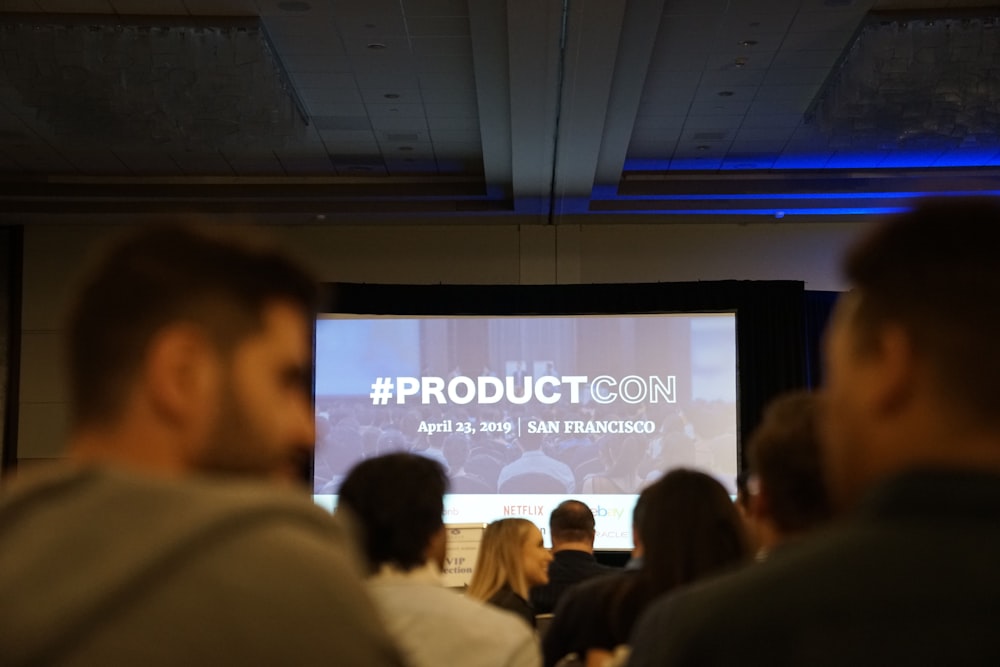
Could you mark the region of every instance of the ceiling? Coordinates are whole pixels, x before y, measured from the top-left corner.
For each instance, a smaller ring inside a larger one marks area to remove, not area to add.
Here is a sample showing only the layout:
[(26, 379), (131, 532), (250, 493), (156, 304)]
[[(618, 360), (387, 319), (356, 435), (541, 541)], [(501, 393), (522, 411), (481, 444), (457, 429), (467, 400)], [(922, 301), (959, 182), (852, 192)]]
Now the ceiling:
[(0, 0), (0, 221), (25, 220), (73, 211), (99, 215), (192, 210), (290, 220), (424, 219), (555, 223), (642, 217), (659, 222), (772, 219), (833, 220), (897, 209), (918, 192), (1000, 191), (1000, 6), (973, 0), (87, 0)]

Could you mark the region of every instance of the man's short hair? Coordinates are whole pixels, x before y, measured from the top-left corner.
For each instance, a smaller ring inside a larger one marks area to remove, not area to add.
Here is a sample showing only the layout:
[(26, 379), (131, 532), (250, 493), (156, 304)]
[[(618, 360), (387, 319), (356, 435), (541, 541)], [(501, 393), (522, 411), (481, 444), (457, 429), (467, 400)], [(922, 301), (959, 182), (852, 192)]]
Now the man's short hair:
[(913, 210), (890, 219), (861, 240), (845, 255), (844, 274), (855, 288), (856, 307), (852, 324), (858, 335), (859, 353), (872, 345), (877, 331), (888, 322), (901, 326), (907, 332), (918, 355), (926, 361), (940, 387), (942, 396), (950, 397), (952, 406), (963, 410), (969, 416), (991, 425), (1000, 425), (1000, 396), (994, 387), (1000, 374), (1000, 355), (995, 354), (996, 341), (1000, 339), (1000, 265), (996, 256), (1000, 243), (1000, 198), (977, 197), (964, 199), (940, 198), (920, 200)]
[(442, 465), (436, 461), (419, 455), (407, 453), (393, 453), (362, 461), (349, 472), (339, 490), (339, 503), (346, 507), (360, 523), (364, 534), (363, 539), (365, 554), (374, 572), (386, 563), (407, 572), (426, 563), (426, 550), (432, 537), (443, 525), (443, 497), (447, 489), (447, 477)]
[(595, 518), (590, 508), (585, 503), (575, 500), (566, 500), (559, 504), (551, 513), (549, 523), (551, 535), (554, 542), (585, 542), (592, 541), (595, 536)]
[(796, 391), (784, 394), (771, 401), (765, 410), (763, 419), (748, 441), (747, 455), (750, 471), (767, 495), (769, 515), (780, 531), (790, 534), (808, 529), (829, 519), (831, 515), (831, 506), (822, 468), (818, 426), (821, 397), (807, 391)]
[(317, 283), (291, 260), (272, 249), (250, 247), (178, 226), (152, 228), (129, 237), (110, 252), (85, 284), (71, 312), (68, 325), (67, 355), (72, 417), (75, 426), (111, 421), (119, 414), (148, 346), (158, 332), (170, 324), (187, 321), (202, 327), (220, 349), (229, 351), (234, 344), (260, 328), (262, 311), (269, 302), (284, 301), (301, 307), (305, 316), (312, 317), (317, 303)]

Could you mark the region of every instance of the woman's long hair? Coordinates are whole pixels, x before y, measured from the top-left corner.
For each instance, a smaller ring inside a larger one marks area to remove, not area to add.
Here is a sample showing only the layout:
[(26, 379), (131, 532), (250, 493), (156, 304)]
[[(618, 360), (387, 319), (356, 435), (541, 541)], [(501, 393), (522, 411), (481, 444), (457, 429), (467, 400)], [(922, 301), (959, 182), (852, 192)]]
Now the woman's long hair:
[(750, 549), (742, 520), (727, 491), (716, 479), (702, 472), (688, 469), (676, 469), (669, 472), (643, 491), (636, 506), (635, 528), (643, 547), (642, 565), (638, 573), (627, 578), (611, 600), (611, 617), (613, 629), (618, 636), (626, 638), (640, 612), (655, 598), (675, 588), (734, 567), (749, 558)]
[(490, 523), (483, 532), (476, 563), (467, 592), (470, 597), (484, 601), (488, 600), (506, 585), (520, 596), (527, 599), (529, 590), (524, 571), (523, 547), (531, 534), (531, 529), (535, 527), (531, 521), (521, 518), (505, 518)]

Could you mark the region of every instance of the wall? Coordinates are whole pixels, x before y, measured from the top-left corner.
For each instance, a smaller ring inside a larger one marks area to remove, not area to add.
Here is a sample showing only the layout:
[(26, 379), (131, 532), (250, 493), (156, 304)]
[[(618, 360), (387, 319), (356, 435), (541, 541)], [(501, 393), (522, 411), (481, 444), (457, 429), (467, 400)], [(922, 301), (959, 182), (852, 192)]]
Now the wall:
[[(803, 280), (809, 290), (842, 290), (836, 268), (841, 250), (865, 223), (792, 223), (783, 221), (746, 225), (712, 223), (672, 225), (605, 223), (552, 227), (487, 224), (480, 225), (330, 226), (313, 225), (273, 227), (262, 230), (309, 264), (323, 281), (381, 283), (454, 283), (509, 284), (660, 282), (737, 279), (748, 280)], [(96, 253), (126, 227), (121, 226), (30, 224), (24, 233), (24, 270), (18, 454), (20, 459), (58, 457), (66, 436), (66, 393), (61, 370), (60, 343), (62, 321), (74, 287)]]

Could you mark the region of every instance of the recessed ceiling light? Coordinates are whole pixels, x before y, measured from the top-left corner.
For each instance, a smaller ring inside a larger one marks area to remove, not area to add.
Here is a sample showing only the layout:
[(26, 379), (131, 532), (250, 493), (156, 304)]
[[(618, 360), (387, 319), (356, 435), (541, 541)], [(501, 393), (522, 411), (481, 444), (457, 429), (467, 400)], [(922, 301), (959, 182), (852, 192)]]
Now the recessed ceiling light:
[(722, 97), (730, 97), (734, 95), (734, 91), (725, 90), (723, 91), (718, 92), (718, 95)]
[(308, 11), (312, 8), (308, 2), (289, 0), (285, 0), (277, 3), (277, 7), (283, 11), (296, 12), (304, 12)]
[(397, 99), (401, 96), (400, 95), (395, 93), (387, 93), (383, 95), (384, 98), (389, 99)]
[(710, 146), (706, 145), (698, 145), (694, 148), (699, 151), (706, 151), (710, 149)]
[(741, 69), (745, 67), (749, 59), (745, 57), (739, 57), (734, 60), (734, 66), (739, 69)]
[(756, 40), (748, 39), (740, 42), (741, 46), (748, 47), (757, 45), (758, 43)]
[(367, 48), (373, 50), (383, 50), (387, 48), (386, 44), (374, 42), (367, 44)]
[(400, 151), (412, 151), (414, 150), (412, 146), (401, 146), (397, 148)]

